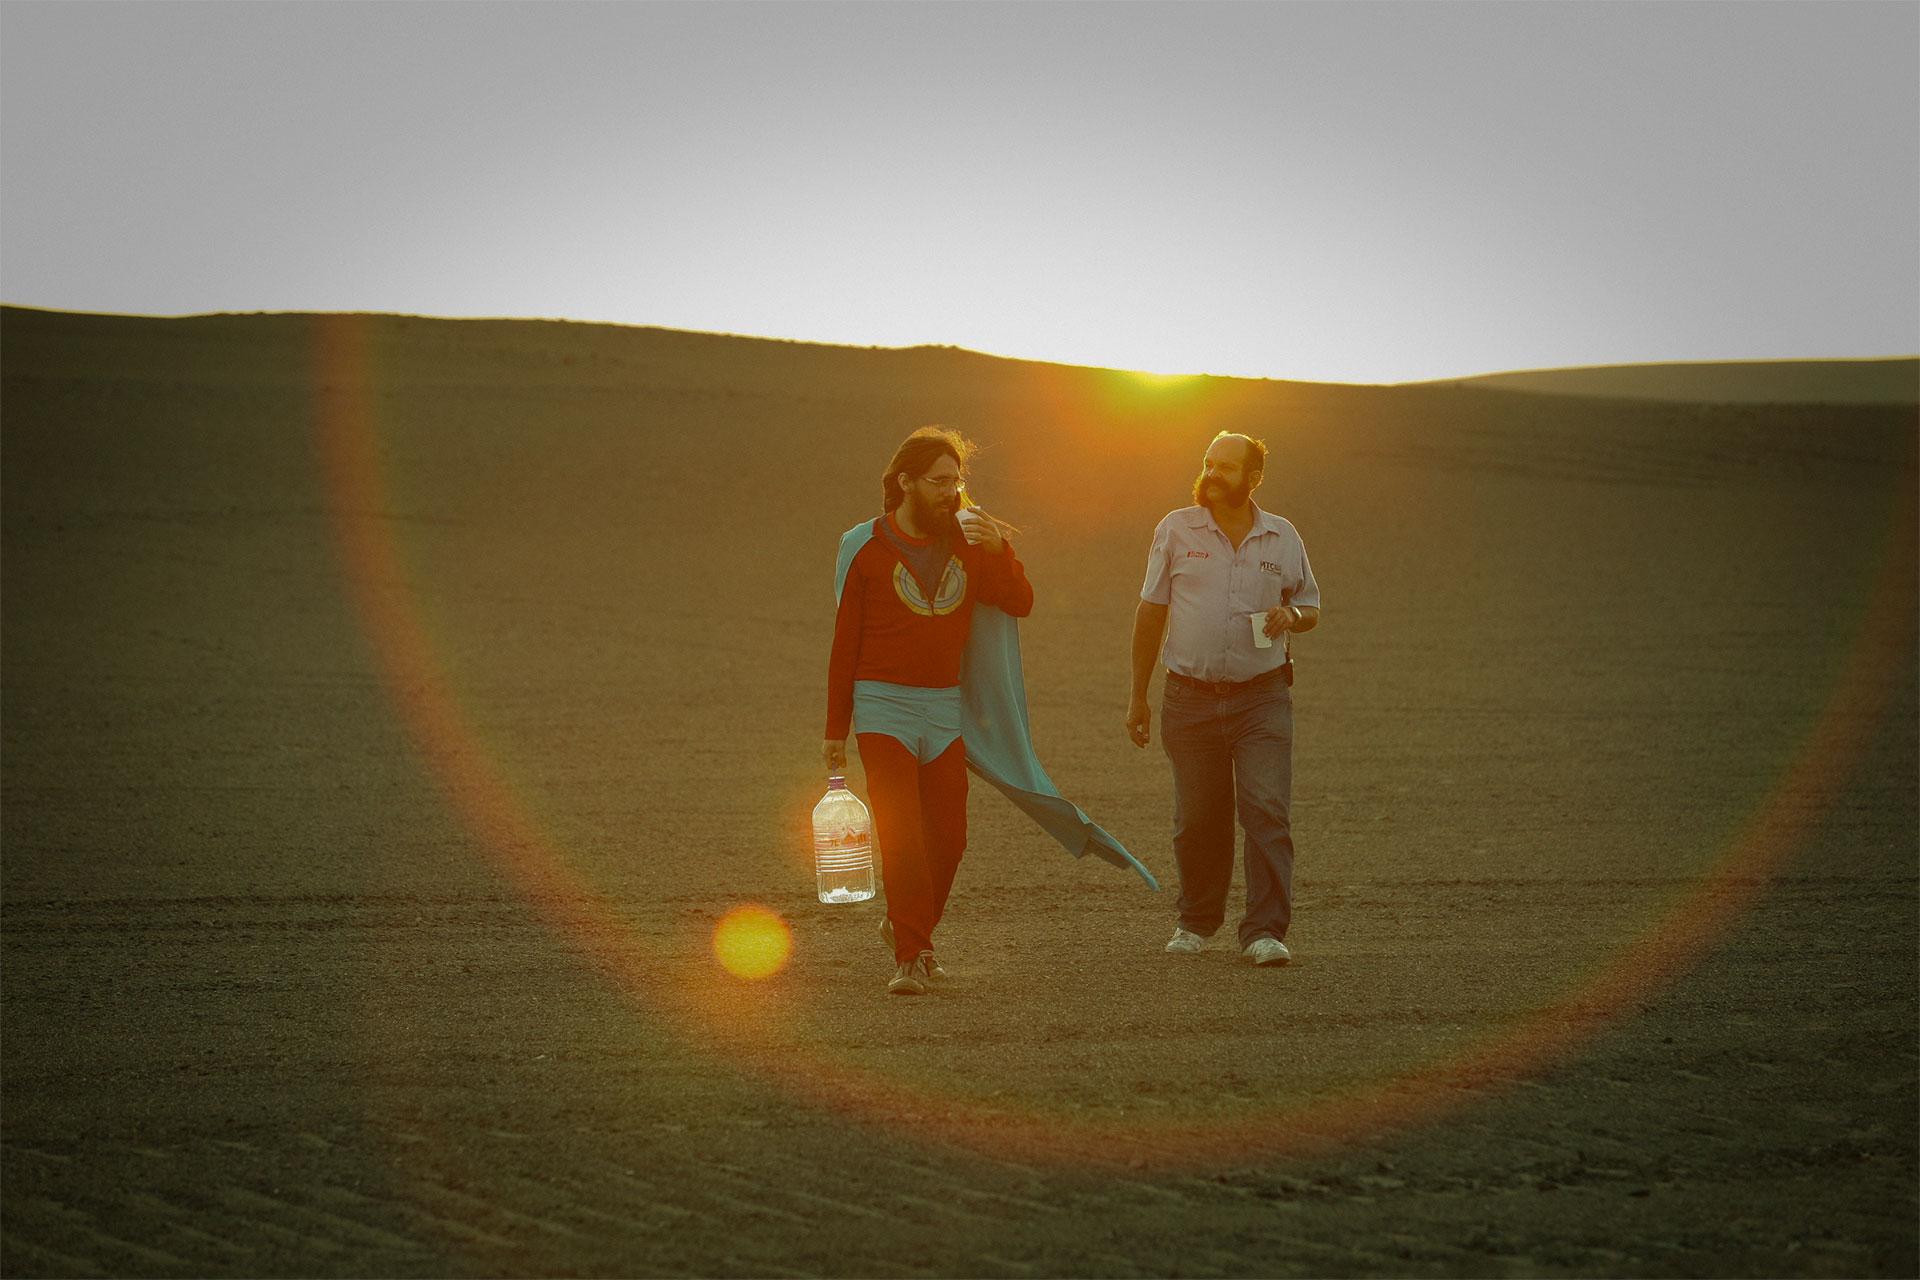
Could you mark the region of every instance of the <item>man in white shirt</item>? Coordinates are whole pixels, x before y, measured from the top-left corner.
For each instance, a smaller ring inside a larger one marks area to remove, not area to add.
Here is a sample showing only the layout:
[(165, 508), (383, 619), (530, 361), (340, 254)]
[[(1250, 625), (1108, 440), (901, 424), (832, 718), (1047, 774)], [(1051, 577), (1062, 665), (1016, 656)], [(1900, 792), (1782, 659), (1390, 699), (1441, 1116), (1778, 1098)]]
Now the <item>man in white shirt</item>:
[(1250, 437), (1222, 432), (1210, 444), (1193, 491), (1196, 505), (1169, 513), (1156, 527), (1132, 634), (1132, 682), (1126, 729), (1137, 747), (1151, 741), (1148, 689), (1156, 659), (1165, 663), (1161, 738), (1173, 770), (1175, 789), (1174, 846), (1180, 879), (1179, 920), (1168, 952), (1197, 953), (1222, 924), (1232, 876), (1235, 813), (1245, 831), (1246, 909), (1238, 930), (1238, 946), (1258, 965), (1286, 965), (1294, 849), (1290, 827), (1292, 712), (1289, 634), (1310, 631), (1319, 621), (1319, 592), (1300, 537), (1289, 521), (1261, 510), (1251, 499), (1264, 474), (1265, 446)]

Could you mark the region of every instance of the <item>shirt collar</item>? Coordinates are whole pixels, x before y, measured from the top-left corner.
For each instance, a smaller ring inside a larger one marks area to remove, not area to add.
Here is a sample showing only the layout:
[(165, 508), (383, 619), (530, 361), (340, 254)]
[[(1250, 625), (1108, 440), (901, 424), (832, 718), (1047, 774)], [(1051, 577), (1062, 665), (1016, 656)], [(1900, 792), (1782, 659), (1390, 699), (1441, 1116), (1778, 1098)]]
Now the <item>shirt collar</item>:
[[(1261, 532), (1282, 532), (1284, 523), (1281, 518), (1265, 511), (1255, 502), (1253, 506), (1254, 518), (1249, 534)], [(1210, 528), (1222, 532), (1210, 508), (1203, 505), (1196, 505), (1187, 511), (1187, 523), (1195, 529)]]

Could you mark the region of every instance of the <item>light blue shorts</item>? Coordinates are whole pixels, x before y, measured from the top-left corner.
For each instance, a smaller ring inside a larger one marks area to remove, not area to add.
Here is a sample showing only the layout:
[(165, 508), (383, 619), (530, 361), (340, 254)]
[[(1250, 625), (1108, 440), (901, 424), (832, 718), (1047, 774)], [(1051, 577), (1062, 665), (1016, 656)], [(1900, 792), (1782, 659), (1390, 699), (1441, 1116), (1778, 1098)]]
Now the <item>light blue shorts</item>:
[(854, 732), (883, 734), (903, 743), (922, 765), (940, 757), (961, 735), (961, 692), (959, 687), (931, 688), (864, 680), (854, 682)]

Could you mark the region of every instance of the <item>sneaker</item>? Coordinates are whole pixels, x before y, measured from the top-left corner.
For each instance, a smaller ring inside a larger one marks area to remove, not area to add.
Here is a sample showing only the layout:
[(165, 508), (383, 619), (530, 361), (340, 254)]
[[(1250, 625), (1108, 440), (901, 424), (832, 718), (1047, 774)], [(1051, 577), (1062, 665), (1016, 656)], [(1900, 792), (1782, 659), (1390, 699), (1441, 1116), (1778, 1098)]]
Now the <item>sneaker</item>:
[(1204, 948), (1205, 940), (1202, 936), (1189, 931), (1177, 925), (1173, 937), (1166, 945), (1166, 951), (1173, 953), (1191, 954), (1200, 952)]
[(927, 965), (928, 953), (923, 953), (914, 960), (898, 965), (894, 976), (887, 986), (888, 994), (903, 995), (923, 995), (927, 989), (928, 970)]
[(1284, 943), (1272, 937), (1263, 936), (1255, 939), (1246, 947), (1243, 954), (1251, 958), (1257, 966), (1287, 965), (1291, 958), (1291, 953)]
[[(935, 980), (944, 980), (948, 975), (935, 958), (931, 951), (922, 953), (927, 966), (927, 976)], [(895, 935), (890, 918), (884, 916), (878, 931), (891, 954), (895, 948)]]

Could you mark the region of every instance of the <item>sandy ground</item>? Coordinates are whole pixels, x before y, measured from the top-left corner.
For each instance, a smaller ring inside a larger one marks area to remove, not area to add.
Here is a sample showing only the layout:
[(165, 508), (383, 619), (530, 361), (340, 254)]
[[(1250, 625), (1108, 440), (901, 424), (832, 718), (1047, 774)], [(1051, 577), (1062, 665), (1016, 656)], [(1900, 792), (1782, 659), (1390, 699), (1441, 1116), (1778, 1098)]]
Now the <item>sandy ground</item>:
[[(1468, 391), (1137, 379), (935, 351), (867, 352), (586, 326), (254, 316), (161, 322), (5, 312), (3, 595), (4, 1095), (0, 1270), (25, 1275), (1911, 1275), (1916, 1273), (1916, 746), (1913, 410), (1865, 407), (1676, 405)], [(923, 1000), (887, 998), (877, 907), (815, 903), (802, 838), (817, 771), (835, 536), (876, 507), (878, 467), (900, 435), (936, 420), (985, 441), (975, 493), (1014, 524), (1040, 603), (1022, 631), (1036, 740), (1055, 781), (1163, 877), (1164, 894), (1101, 862), (1074, 862), (976, 787), (971, 850), (938, 942), (953, 979)], [(1302, 528), (1327, 600), (1324, 627), (1299, 642), (1295, 964), (1258, 971), (1224, 949), (1167, 957), (1174, 880), (1165, 758), (1123, 741), (1128, 627), (1149, 534), (1219, 427), (1254, 429), (1276, 449), (1263, 498)], [(789, 966), (759, 984), (727, 977), (708, 948), (719, 915), (747, 901), (779, 911), (794, 933)]]

